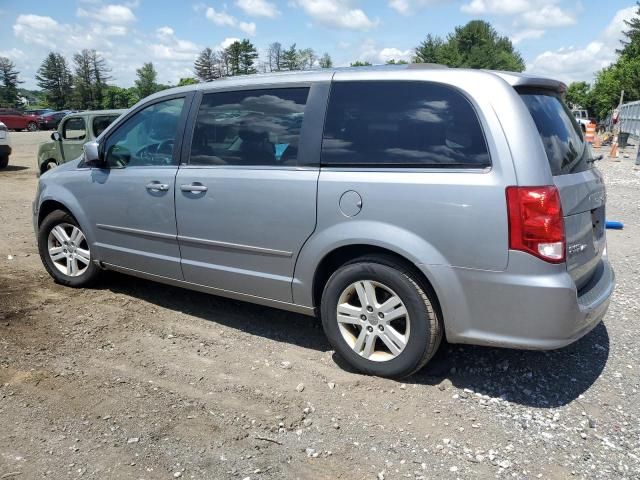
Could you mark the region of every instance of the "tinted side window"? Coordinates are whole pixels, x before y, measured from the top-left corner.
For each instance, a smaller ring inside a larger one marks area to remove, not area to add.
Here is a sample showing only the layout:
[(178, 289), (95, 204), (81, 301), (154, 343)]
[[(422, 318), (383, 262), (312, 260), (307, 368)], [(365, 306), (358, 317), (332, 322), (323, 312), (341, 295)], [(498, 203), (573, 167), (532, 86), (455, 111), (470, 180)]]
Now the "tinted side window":
[(98, 137), (114, 120), (118, 118), (119, 115), (111, 115), (107, 116), (98, 116), (94, 118), (92, 124), (93, 130), (95, 137)]
[(491, 165), (484, 136), (475, 111), (467, 99), (454, 89), (442, 85), (424, 82), (392, 81), (360, 82), (336, 82), (332, 86), (322, 147), (322, 164), (339, 166), (348, 165), (439, 167), (457, 166), (479, 168)]
[(86, 126), (85, 121), (83, 117), (74, 117), (66, 121), (63, 128), (63, 138), (66, 140), (84, 140), (86, 137)]
[(108, 167), (145, 166), (168, 166), (177, 164), (177, 158), (174, 158), (174, 144), (184, 103), (184, 98), (175, 98), (153, 104), (137, 112), (118, 127), (116, 131), (107, 138), (105, 149)]
[(196, 121), (191, 149), (190, 165), (229, 165), (264, 166), (297, 165), (298, 147), (304, 112), (309, 90), (308, 88), (285, 88), (245, 91), (212, 93), (204, 95)]

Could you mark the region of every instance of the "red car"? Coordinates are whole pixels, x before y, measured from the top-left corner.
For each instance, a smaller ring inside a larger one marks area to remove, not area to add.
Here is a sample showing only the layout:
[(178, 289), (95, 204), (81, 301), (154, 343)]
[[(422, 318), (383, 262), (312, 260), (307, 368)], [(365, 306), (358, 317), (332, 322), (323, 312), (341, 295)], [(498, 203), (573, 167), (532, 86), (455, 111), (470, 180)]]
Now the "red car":
[(23, 130), (34, 131), (38, 130), (38, 123), (39, 119), (38, 116), (25, 114), (15, 109), (10, 109), (2, 108), (0, 111), (0, 121), (6, 125), (7, 129), (19, 131)]

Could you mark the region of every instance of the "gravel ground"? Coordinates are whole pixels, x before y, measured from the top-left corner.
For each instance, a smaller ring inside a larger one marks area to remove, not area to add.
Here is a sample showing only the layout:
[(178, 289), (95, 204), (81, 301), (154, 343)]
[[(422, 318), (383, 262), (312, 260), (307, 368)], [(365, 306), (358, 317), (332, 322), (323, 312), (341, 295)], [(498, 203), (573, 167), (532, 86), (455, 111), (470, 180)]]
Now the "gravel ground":
[(627, 150), (633, 158), (599, 162), (608, 183), (608, 219), (625, 221), (625, 230), (608, 232), (609, 253), (616, 270), (618, 285), (607, 317), (594, 331), (570, 347), (550, 352), (529, 352), (446, 344), (426, 368), (403, 383), (349, 373), (332, 354), (317, 320), (109, 273), (94, 290), (73, 290), (54, 284), (40, 264), (31, 227), (30, 206), (36, 188), (35, 150), (49, 133), (11, 133), (14, 149), (9, 168), (0, 172), (0, 478), (178, 478), (219, 479), (345, 478), (352, 479), (431, 478), (537, 478), (640, 479), (639, 331), (640, 171), (634, 168), (635, 151)]

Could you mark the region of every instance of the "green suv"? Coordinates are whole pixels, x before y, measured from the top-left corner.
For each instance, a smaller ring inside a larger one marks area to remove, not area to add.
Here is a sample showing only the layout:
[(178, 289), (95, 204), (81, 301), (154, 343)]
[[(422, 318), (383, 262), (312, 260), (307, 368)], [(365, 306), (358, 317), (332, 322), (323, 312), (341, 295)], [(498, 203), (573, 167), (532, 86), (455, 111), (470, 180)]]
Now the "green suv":
[(95, 139), (117, 118), (127, 110), (99, 110), (95, 111), (86, 111), (69, 114), (63, 118), (58, 127), (51, 135), (52, 141), (40, 144), (37, 157), (39, 173), (43, 173), (61, 164), (75, 159), (82, 155), (84, 144)]

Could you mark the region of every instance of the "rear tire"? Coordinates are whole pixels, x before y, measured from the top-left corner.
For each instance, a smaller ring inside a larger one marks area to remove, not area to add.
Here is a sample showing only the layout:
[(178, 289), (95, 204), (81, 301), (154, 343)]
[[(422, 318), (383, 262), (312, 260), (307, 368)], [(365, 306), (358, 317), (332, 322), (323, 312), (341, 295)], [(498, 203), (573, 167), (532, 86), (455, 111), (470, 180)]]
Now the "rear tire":
[(27, 125), (27, 130), (31, 132), (34, 132), (38, 130), (38, 126), (36, 122), (29, 122)]
[(392, 257), (378, 256), (369, 256), (356, 259), (340, 267), (330, 278), (325, 286), (321, 301), (321, 317), (325, 334), (338, 355), (357, 371), (365, 374), (393, 378), (406, 377), (421, 369), (435, 354), (442, 340), (443, 330), (434, 295), (431, 290), (413, 270), (400, 265)]
[(60, 210), (55, 210), (44, 218), (38, 232), (38, 249), (43, 265), (52, 278), (58, 283), (72, 287), (85, 287), (90, 285), (99, 277), (101, 270), (93, 261), (89, 244), (77, 221), (67, 212)]
[(3, 169), (7, 167), (9, 162), (9, 156), (7, 155), (3, 156), (0, 156), (0, 169)]

